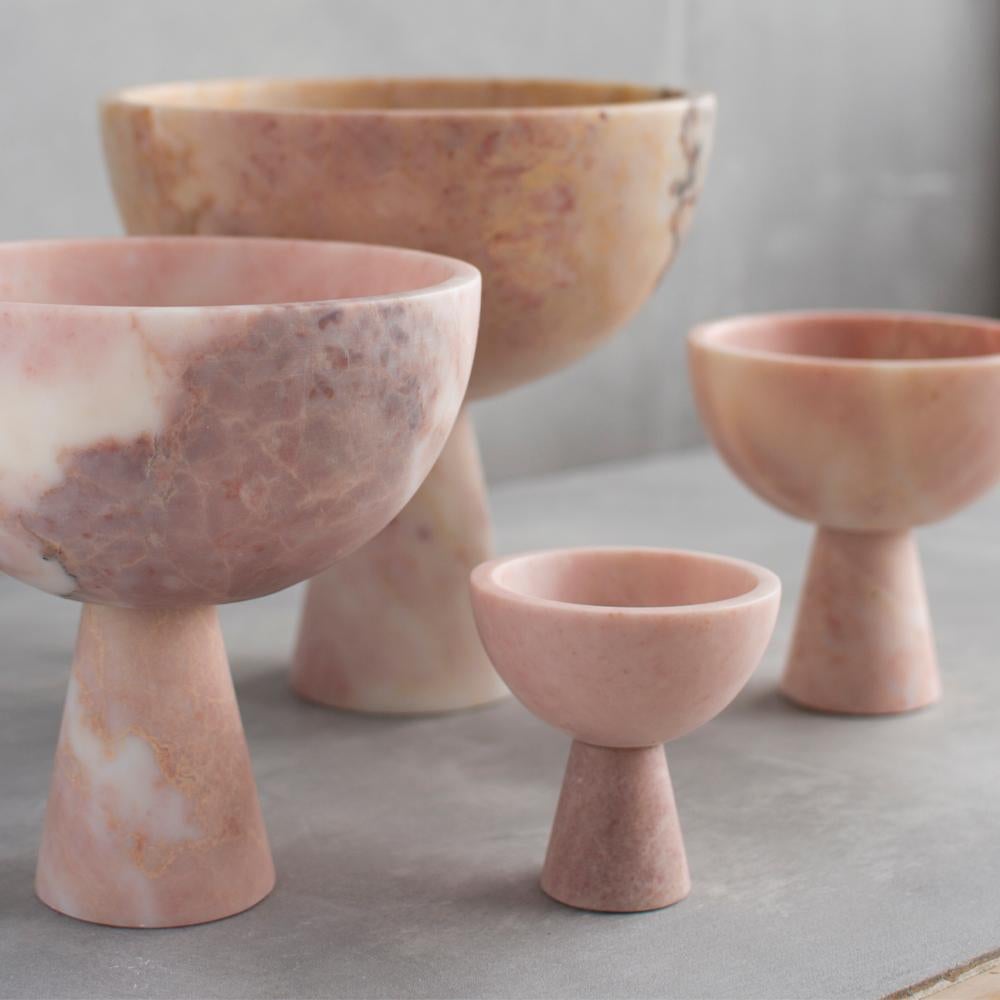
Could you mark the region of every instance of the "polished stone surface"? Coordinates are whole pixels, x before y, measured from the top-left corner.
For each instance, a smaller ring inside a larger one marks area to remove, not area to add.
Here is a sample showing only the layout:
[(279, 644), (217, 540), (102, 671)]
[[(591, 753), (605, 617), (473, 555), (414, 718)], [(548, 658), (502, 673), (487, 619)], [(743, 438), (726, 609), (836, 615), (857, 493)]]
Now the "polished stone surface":
[(990, 874), (1000, 867), (997, 701), (1000, 697), (996, 595), (1000, 586), (1000, 496), (993, 494), (946, 523), (920, 532), (947, 698), (928, 710), (894, 718), (835, 718), (801, 712), (774, 693), (809, 543), (809, 529), (756, 501), (705, 451), (503, 487), (493, 497), (501, 551), (576, 544), (649, 544), (723, 551), (774, 567), (784, 578), (788, 600), (764, 664), (728, 711), (671, 749), (671, 774), (683, 814), (693, 886), (691, 898), (663, 911), (629, 917), (576, 912), (545, 898), (535, 883), (567, 754), (566, 740), (511, 701), (478, 711), (436, 718), (386, 719), (339, 714), (298, 702), (287, 691), (287, 672), (299, 595), (294, 591), (222, 610), (223, 622), (278, 873), (277, 890), (257, 908), (230, 920), (178, 931), (120, 931), (77, 923), (48, 911), (31, 894), (35, 853), (75, 627), (75, 608), (10, 582), (0, 582), (0, 991), (2, 997), (852, 997), (881, 995), (1000, 946), (1000, 895)]
[(379, 533), (416, 492), (447, 441), (467, 385), (475, 348), (481, 282), (479, 274), (465, 262), (394, 248), (304, 241), (206, 238), (79, 240), (0, 244), (0, 570), (49, 592), (83, 601), (135, 608), (171, 608), (239, 601), (273, 593), (322, 571)]
[(704, 324), (689, 334), (689, 365), (696, 402), (709, 437), (734, 474), (762, 499), (818, 527), (781, 688), (801, 706), (836, 714), (893, 714), (927, 707), (941, 696), (923, 575), (911, 529), (946, 519), (991, 490), (1000, 479), (1000, 321), (991, 318), (891, 311), (812, 311), (750, 315)]
[[(446, 79), (389, 77), (372, 79), (253, 79), (139, 86), (112, 95), (102, 105), (102, 129), (110, 182), (129, 233), (233, 233), (375, 242), (446, 252), (478, 266), (484, 278), (482, 315), (469, 398), (494, 395), (560, 370), (598, 346), (635, 313), (671, 267), (690, 225), (708, 164), (715, 117), (714, 96), (639, 85), (495, 78)], [(478, 706), (505, 695), (475, 635), (466, 585), (470, 570), (493, 551), (478, 449), (459, 429), (421, 490), (386, 531), (342, 566), (331, 566), (308, 588), (292, 682), (303, 697), (338, 708), (403, 714), (430, 713)], [(455, 511), (446, 526), (441, 523), (441, 507)], [(361, 603), (383, 611), (364, 616)]]

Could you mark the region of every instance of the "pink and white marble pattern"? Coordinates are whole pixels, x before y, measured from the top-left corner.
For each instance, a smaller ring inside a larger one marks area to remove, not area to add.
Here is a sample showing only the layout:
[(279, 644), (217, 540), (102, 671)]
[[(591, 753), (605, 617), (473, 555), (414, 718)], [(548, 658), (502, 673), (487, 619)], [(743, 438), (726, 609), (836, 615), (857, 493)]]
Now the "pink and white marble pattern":
[(98, 603), (164, 608), (242, 600), (282, 589), (329, 566), (378, 532), (414, 494), (447, 440), (470, 374), (478, 312), (479, 278), (474, 268), (445, 258), (386, 248), (289, 241), (200, 238), (0, 245), (0, 569), (50, 592)]
[[(235, 233), (377, 241), (448, 253), (479, 266), (484, 278), (482, 325), (469, 392), (470, 399), (493, 395), (559, 370), (604, 342), (640, 308), (675, 258), (692, 218), (708, 166), (715, 116), (715, 97), (648, 86), (575, 80), (393, 79), (236, 80), (167, 84), (127, 89), (106, 99), (101, 114), (109, 174), (125, 224), (132, 233)], [(433, 712), (479, 704), (503, 695), (475, 632), (466, 595), (467, 573), (491, 551), (491, 534), (477, 449), (462, 426), (424, 487), (385, 535), (311, 584), (293, 670), (293, 687), (306, 698), (344, 708), (383, 712)], [(358, 616), (358, 587), (383, 611), (374, 627)]]
[(689, 357), (696, 401), (713, 443), (734, 472), (761, 497), (790, 514), (820, 525), (782, 686), (788, 696), (805, 706), (833, 712), (875, 714), (905, 711), (937, 700), (940, 689), (919, 559), (908, 530), (955, 513), (996, 483), (1000, 472), (1000, 321), (973, 317), (875, 312), (871, 313), (792, 313), (744, 317), (708, 324), (691, 332)]
[[(467, 412), (463, 410), (440, 457), (414, 497), (374, 540), (314, 579), (308, 589), (292, 670), (292, 686), (297, 693), (311, 701), (369, 712), (406, 713), (446, 711), (494, 701), (508, 692), (483, 653), (469, 606), (468, 571), (491, 555), (492, 530), (485, 500), (475, 432)], [(364, 622), (364, 627), (344, 628), (346, 621)]]
[(137, 611), (97, 605), (85, 605), (56, 755), (35, 884), (39, 897), (52, 908), (80, 919), (117, 926), (160, 927), (198, 923), (231, 915), (257, 903), (274, 888), (275, 874), (215, 608)]
[(720, 713), (743, 687), (769, 643), (780, 601), (780, 581), (771, 571), (740, 560), (676, 550), (599, 548), (556, 550), (494, 560), (478, 567), (471, 575), (473, 609), (482, 640), (499, 674), (529, 711), (572, 737), (574, 742), (542, 878), (542, 889), (566, 904), (587, 909), (633, 911), (667, 906), (687, 896), (690, 882), (669, 776), (660, 744), (681, 737)]
[(274, 875), (214, 604), (264, 595), (318, 572), (370, 539), (405, 505), (435, 462), (460, 410), (474, 356), (481, 280), (474, 267), (448, 258), (385, 247), (267, 239), (163, 238), (0, 245), (0, 569), (47, 591), (85, 602), (51, 789), (37, 876), (38, 894), (52, 907), (82, 919), (124, 926), (172, 926), (216, 919), (253, 905), (272, 889)]

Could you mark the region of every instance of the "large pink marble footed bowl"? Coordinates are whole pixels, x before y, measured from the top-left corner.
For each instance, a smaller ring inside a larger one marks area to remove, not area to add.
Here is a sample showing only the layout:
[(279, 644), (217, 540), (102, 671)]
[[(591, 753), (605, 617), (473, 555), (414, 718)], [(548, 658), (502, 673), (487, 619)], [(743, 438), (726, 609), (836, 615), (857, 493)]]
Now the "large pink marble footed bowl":
[(867, 714), (893, 713), (925, 706), (940, 697), (940, 682), (919, 559), (910, 528), (949, 516), (977, 498), (1000, 478), (1000, 321), (970, 317), (877, 312), (873, 313), (793, 313), (736, 318), (705, 325), (691, 333), (689, 354), (694, 390), (702, 418), (717, 449), (736, 474), (761, 497), (790, 514), (819, 525), (782, 686), (789, 698), (808, 707), (833, 712)]
[(160, 926), (202, 922), (242, 910), (270, 891), (274, 876), (214, 605), (268, 594), (320, 571), (372, 537), (406, 503), (438, 456), (461, 405), (474, 353), (481, 283), (475, 267), (445, 257), (384, 247), (259, 239), (161, 238), (0, 245), (0, 569), (46, 591), (85, 602), (38, 867), (37, 892), (52, 907), (83, 919), (128, 926)]
[[(678, 252), (702, 186), (714, 121), (714, 98), (651, 87), (578, 81), (510, 80), (262, 80), (170, 84), (129, 89), (108, 99), (103, 108), (104, 143), (112, 182), (124, 222), (131, 233), (234, 233), (385, 242), (451, 254), (479, 266), (484, 280), (482, 325), (469, 396), (490, 396), (557, 370), (603, 342), (638, 310)], [(467, 572), (491, 553), (490, 527), (475, 436), (467, 419), (460, 419), (442, 458), (410, 505), (372, 544), (311, 583), (292, 676), (295, 689), (312, 700), (358, 710), (416, 712), (458, 708), (491, 700), (504, 693), (479, 643), (468, 606)]]
[(574, 739), (542, 876), (542, 888), (557, 900), (581, 908), (614, 911), (648, 910), (675, 903), (689, 894), (690, 880), (662, 743), (679, 738), (720, 713), (745, 684), (769, 642), (780, 600), (780, 581), (771, 571), (736, 559), (673, 550), (597, 548), (542, 552), (489, 561), (472, 571), (471, 588), (475, 618), (487, 652), (516, 697), (533, 713)]

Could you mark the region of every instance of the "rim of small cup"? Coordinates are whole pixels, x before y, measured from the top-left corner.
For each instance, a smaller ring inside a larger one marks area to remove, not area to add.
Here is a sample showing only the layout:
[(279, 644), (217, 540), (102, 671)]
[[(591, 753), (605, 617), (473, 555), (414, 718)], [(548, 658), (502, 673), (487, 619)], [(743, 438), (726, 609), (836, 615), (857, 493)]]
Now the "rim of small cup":
[[(124, 106), (152, 109), (168, 109), (192, 113), (214, 113), (226, 115), (268, 114), (291, 117), (362, 116), (375, 114), (400, 118), (457, 116), (462, 117), (493, 117), (514, 114), (549, 114), (635, 110), (674, 104), (703, 103), (716, 104), (714, 92), (625, 81), (568, 77), (498, 76), (313, 76), (299, 77), (278, 75), (176, 80), (127, 86), (108, 93), (100, 101), (101, 107)], [(426, 108), (372, 107), (271, 107), (265, 106), (223, 107), (197, 101), (165, 101), (156, 97), (172, 90), (199, 87), (221, 87), (251, 84), (258, 86), (328, 84), (358, 85), (387, 83), (453, 86), (480, 84), (501, 84), (531, 86), (631, 88), (648, 91), (650, 96), (634, 100), (555, 104), (464, 106)]]
[(144, 314), (166, 314), (178, 316), (189, 313), (216, 315), (243, 311), (250, 312), (278, 308), (339, 306), (349, 304), (388, 303), (430, 297), (458, 287), (481, 284), (481, 272), (473, 265), (460, 259), (432, 252), (383, 244), (372, 244), (348, 241), (300, 239), (278, 237), (194, 234), (190, 235), (144, 235), (109, 237), (25, 240), (0, 242), (0, 267), (5, 253), (50, 247), (87, 249), (108, 246), (165, 245), (217, 244), (282, 245), (314, 248), (334, 246), (348, 250), (385, 252), (394, 256), (434, 258), (448, 264), (453, 272), (442, 281), (417, 288), (362, 296), (206, 305), (147, 305), (75, 303), (52, 301), (28, 301), (0, 296), (0, 309), (77, 311), (90, 315), (105, 313), (140, 312)]
[(940, 326), (994, 328), (1000, 338), (1000, 320), (970, 314), (882, 309), (867, 310), (850, 309), (792, 310), (739, 314), (698, 324), (688, 334), (689, 347), (717, 353), (791, 365), (814, 366), (834, 366), (840, 368), (924, 369), (936, 366), (1000, 365), (1000, 343), (995, 353), (919, 358), (848, 358), (817, 354), (804, 354), (733, 345), (721, 339), (729, 329), (750, 323), (787, 323), (805, 320), (830, 321), (892, 321), (936, 324)]
[[(523, 605), (585, 615), (669, 616), (723, 612), (739, 607), (748, 606), (769, 600), (781, 592), (781, 581), (777, 574), (763, 566), (743, 559), (695, 550), (649, 546), (614, 546), (610, 545), (540, 549), (495, 558), (480, 564), (470, 573), (470, 583), (477, 590)], [(623, 556), (652, 554), (661, 557), (681, 557), (747, 571), (756, 579), (756, 584), (744, 593), (714, 601), (685, 604), (640, 606), (630, 605), (609, 605), (578, 603), (531, 595), (504, 585), (496, 579), (501, 570), (518, 563), (535, 559), (569, 555), (603, 555)]]

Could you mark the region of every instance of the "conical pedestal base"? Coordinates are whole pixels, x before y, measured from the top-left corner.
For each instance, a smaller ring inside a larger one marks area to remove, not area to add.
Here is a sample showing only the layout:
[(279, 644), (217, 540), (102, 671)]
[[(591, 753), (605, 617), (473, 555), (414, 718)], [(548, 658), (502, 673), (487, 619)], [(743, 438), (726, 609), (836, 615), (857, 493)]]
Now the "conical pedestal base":
[(254, 905), (270, 892), (276, 879), (215, 608), (203, 608), (158, 612), (87, 605), (83, 610), (54, 769), (37, 869), (36, 890), (42, 901), (57, 911), (82, 920), (124, 927), (166, 927), (200, 923), (232, 915)]
[(691, 883), (664, 748), (610, 749), (573, 741), (541, 878), (541, 888), (550, 896), (567, 905), (583, 909), (612, 912), (635, 912), (661, 908), (680, 901), (690, 893)]
[(310, 582), (292, 668), (292, 688), (304, 699), (339, 708), (374, 713), (420, 714), (462, 709), (494, 701), (509, 693), (490, 663), (474, 626), (468, 589), (469, 572), (491, 554), (491, 529), (475, 432), (467, 413), (463, 410), (438, 461), (416, 495), (392, 523), (371, 542)]
[(843, 714), (893, 714), (921, 708), (939, 699), (941, 691), (932, 631), (918, 552), (911, 532), (887, 534), (860, 534), (820, 528), (816, 534), (806, 581), (800, 601), (795, 632), (780, 689), (792, 700), (811, 709)]

